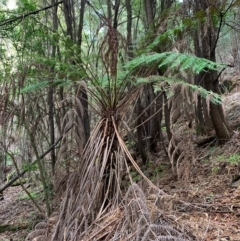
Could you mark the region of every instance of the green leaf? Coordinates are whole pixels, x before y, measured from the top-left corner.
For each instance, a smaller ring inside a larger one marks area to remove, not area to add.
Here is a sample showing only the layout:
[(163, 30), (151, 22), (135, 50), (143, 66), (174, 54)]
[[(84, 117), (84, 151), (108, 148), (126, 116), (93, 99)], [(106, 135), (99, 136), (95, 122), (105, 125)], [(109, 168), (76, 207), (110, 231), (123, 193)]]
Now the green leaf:
[(49, 85), (51, 83), (48, 81), (42, 81), (37, 83), (26, 85), (28, 86), (23, 87), (20, 91), (20, 93), (23, 93), (36, 91), (45, 87)]
[(149, 67), (157, 66), (160, 68), (164, 66), (166, 66), (171, 69), (174, 70), (178, 70), (182, 71), (189, 70), (197, 74), (203, 71), (212, 70), (216, 70), (219, 68), (227, 67), (225, 65), (218, 63), (202, 58), (197, 57), (189, 54), (178, 53), (174, 52), (165, 52), (163, 53), (155, 53), (142, 55), (128, 62), (125, 66), (129, 71), (142, 67)]
[(150, 76), (145, 78), (137, 78), (136, 82), (139, 84), (152, 83), (154, 84), (154, 90), (157, 91), (166, 91), (171, 86), (176, 85), (174, 84), (179, 84), (190, 88), (193, 92), (198, 93), (201, 97), (206, 98), (210, 96), (211, 96), (210, 101), (215, 104), (220, 104), (222, 103), (222, 99), (221, 96), (216, 93), (211, 92), (213, 91), (208, 91), (202, 87), (200, 86), (188, 83), (183, 80), (175, 78), (161, 76), (155, 75)]

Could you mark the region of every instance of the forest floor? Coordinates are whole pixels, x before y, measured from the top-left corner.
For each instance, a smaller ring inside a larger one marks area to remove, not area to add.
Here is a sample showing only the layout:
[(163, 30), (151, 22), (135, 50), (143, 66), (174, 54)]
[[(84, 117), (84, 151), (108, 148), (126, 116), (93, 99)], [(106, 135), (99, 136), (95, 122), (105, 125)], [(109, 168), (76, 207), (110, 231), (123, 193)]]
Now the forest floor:
[[(151, 160), (147, 168), (142, 167), (146, 176), (155, 184), (166, 193), (172, 195), (173, 199), (171, 204), (164, 211), (173, 217), (179, 224), (189, 226), (191, 231), (199, 240), (206, 241), (240, 241), (240, 131), (235, 129), (230, 141), (224, 144), (220, 145), (214, 141), (207, 142), (201, 145), (197, 137), (193, 140), (194, 156), (191, 161), (191, 165), (185, 168), (186, 173), (179, 178), (172, 174), (171, 166), (168, 159), (162, 150), (151, 157)], [(0, 241), (23, 241), (26, 236), (42, 218), (38, 213), (32, 203), (26, 196), (20, 186), (8, 188), (4, 193), (4, 200), (0, 201)], [(224, 101), (224, 106), (228, 121), (233, 125), (240, 124), (240, 93), (236, 91), (225, 96)], [(139, 181), (140, 176), (135, 173), (134, 180)], [(180, 208), (175, 204), (180, 200), (182, 204)], [(43, 206), (43, 200), (38, 200), (41, 206)]]
[[(4, 193), (4, 199), (0, 201), (0, 241), (23, 241), (28, 233), (29, 233), (39, 221), (43, 219), (43, 216), (38, 213), (35, 207), (24, 191), (23, 191), (21, 186), (12, 186), (7, 189)], [(44, 206), (43, 202), (38, 202), (42, 207)]]

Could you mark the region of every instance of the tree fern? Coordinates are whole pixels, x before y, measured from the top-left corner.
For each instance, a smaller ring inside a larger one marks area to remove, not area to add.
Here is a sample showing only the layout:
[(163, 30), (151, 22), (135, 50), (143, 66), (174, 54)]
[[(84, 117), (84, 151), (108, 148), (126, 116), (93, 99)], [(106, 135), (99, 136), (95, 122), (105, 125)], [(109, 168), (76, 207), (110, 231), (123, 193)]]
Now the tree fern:
[[(152, 68), (161, 68), (167, 66), (169, 70), (173, 73), (188, 71), (194, 74), (197, 74), (203, 71), (214, 70), (225, 67), (225, 65), (208, 60), (203, 58), (199, 58), (195, 56), (187, 54), (172, 52), (165, 52), (163, 53), (154, 53), (147, 55), (143, 55), (132, 60), (126, 66), (130, 73), (136, 74), (136, 70), (140, 72), (141, 69)], [(204, 98), (209, 98), (209, 100), (215, 104), (221, 104), (221, 97), (216, 93), (207, 90), (200, 86), (188, 83), (182, 79), (176, 78), (169, 76), (168, 77), (155, 75), (150, 76), (141, 78), (135, 76), (135, 85), (145, 84), (148, 83), (154, 83), (155, 91), (162, 90), (167, 87), (177, 84), (179, 84), (187, 87), (195, 93), (199, 94)]]

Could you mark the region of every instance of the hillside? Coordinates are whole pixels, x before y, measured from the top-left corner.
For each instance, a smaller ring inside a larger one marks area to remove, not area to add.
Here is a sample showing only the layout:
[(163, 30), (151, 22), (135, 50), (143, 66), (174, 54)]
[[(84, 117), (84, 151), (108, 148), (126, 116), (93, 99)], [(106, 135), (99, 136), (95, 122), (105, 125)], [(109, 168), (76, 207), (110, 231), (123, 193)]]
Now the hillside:
[[(132, 185), (130, 189), (134, 192), (140, 188), (143, 193), (139, 190), (137, 196), (129, 194), (124, 199), (123, 203), (116, 209), (109, 213), (104, 218), (96, 221), (95, 225), (89, 226), (89, 231), (84, 240), (111, 240), (105, 237), (113, 236), (120, 227), (123, 229), (128, 215), (132, 215), (131, 219), (138, 218), (133, 210), (129, 208), (130, 203), (141, 198), (143, 202), (138, 208), (139, 212), (148, 217), (150, 223), (154, 223), (160, 227), (164, 224), (166, 227), (162, 229), (162, 233), (168, 233), (179, 238), (182, 237), (184, 241), (184, 236), (187, 240), (224, 241), (228, 240), (235, 241), (239, 241), (240, 233), (240, 148), (240, 134), (236, 126), (240, 123), (240, 96), (237, 86), (232, 92), (224, 95), (223, 100), (226, 117), (229, 122), (234, 128), (231, 139), (227, 142), (223, 144), (219, 144), (214, 138), (191, 136), (193, 152), (192, 160), (183, 169), (179, 163), (178, 175), (173, 174), (169, 160), (163, 150), (159, 147), (160, 151), (151, 156), (150, 161), (147, 167), (142, 165), (140, 159), (137, 161), (143, 172), (161, 191), (157, 192), (147, 184), (135, 170), (133, 166), (129, 167), (133, 180), (136, 184)], [(48, 220), (37, 212), (31, 202), (18, 185), (7, 189), (4, 193), (4, 200), (0, 201), (0, 218), (1, 222), (0, 229), (0, 240), (3, 241), (11, 240), (16, 241), (24, 240), (27, 235), (35, 226), (38, 223), (36, 231), (30, 233), (32, 237), (36, 236), (43, 237), (38, 239), (31, 238), (28, 240), (48, 240), (41, 235), (41, 233), (51, 233), (57, 221), (59, 214), (59, 205), (55, 205), (58, 207)], [(185, 129), (178, 138), (186, 139), (192, 134), (190, 129)], [(36, 186), (35, 188), (28, 184), (25, 184), (29, 191), (37, 193)], [(40, 191), (39, 196), (39, 200), (44, 199)], [(131, 222), (133, 228), (135, 224), (133, 219)], [(129, 180), (126, 180), (126, 185), (129, 185)], [(185, 147), (189, 150), (189, 145)]]

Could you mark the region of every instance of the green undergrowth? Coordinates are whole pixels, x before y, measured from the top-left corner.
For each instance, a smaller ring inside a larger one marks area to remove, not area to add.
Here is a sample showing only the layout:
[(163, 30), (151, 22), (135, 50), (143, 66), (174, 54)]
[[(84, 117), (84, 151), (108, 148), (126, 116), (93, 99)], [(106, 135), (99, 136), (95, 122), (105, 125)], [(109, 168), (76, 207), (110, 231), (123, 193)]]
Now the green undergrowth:
[(228, 156), (221, 155), (217, 156), (217, 160), (220, 162), (226, 162), (230, 164), (239, 164), (240, 162), (240, 154), (234, 153), (235, 154), (226, 155)]
[(32, 225), (31, 224), (30, 222), (20, 222), (17, 224), (6, 224), (0, 225), (0, 233), (6, 232), (9, 231), (13, 232), (16, 231), (23, 229), (30, 229)]

